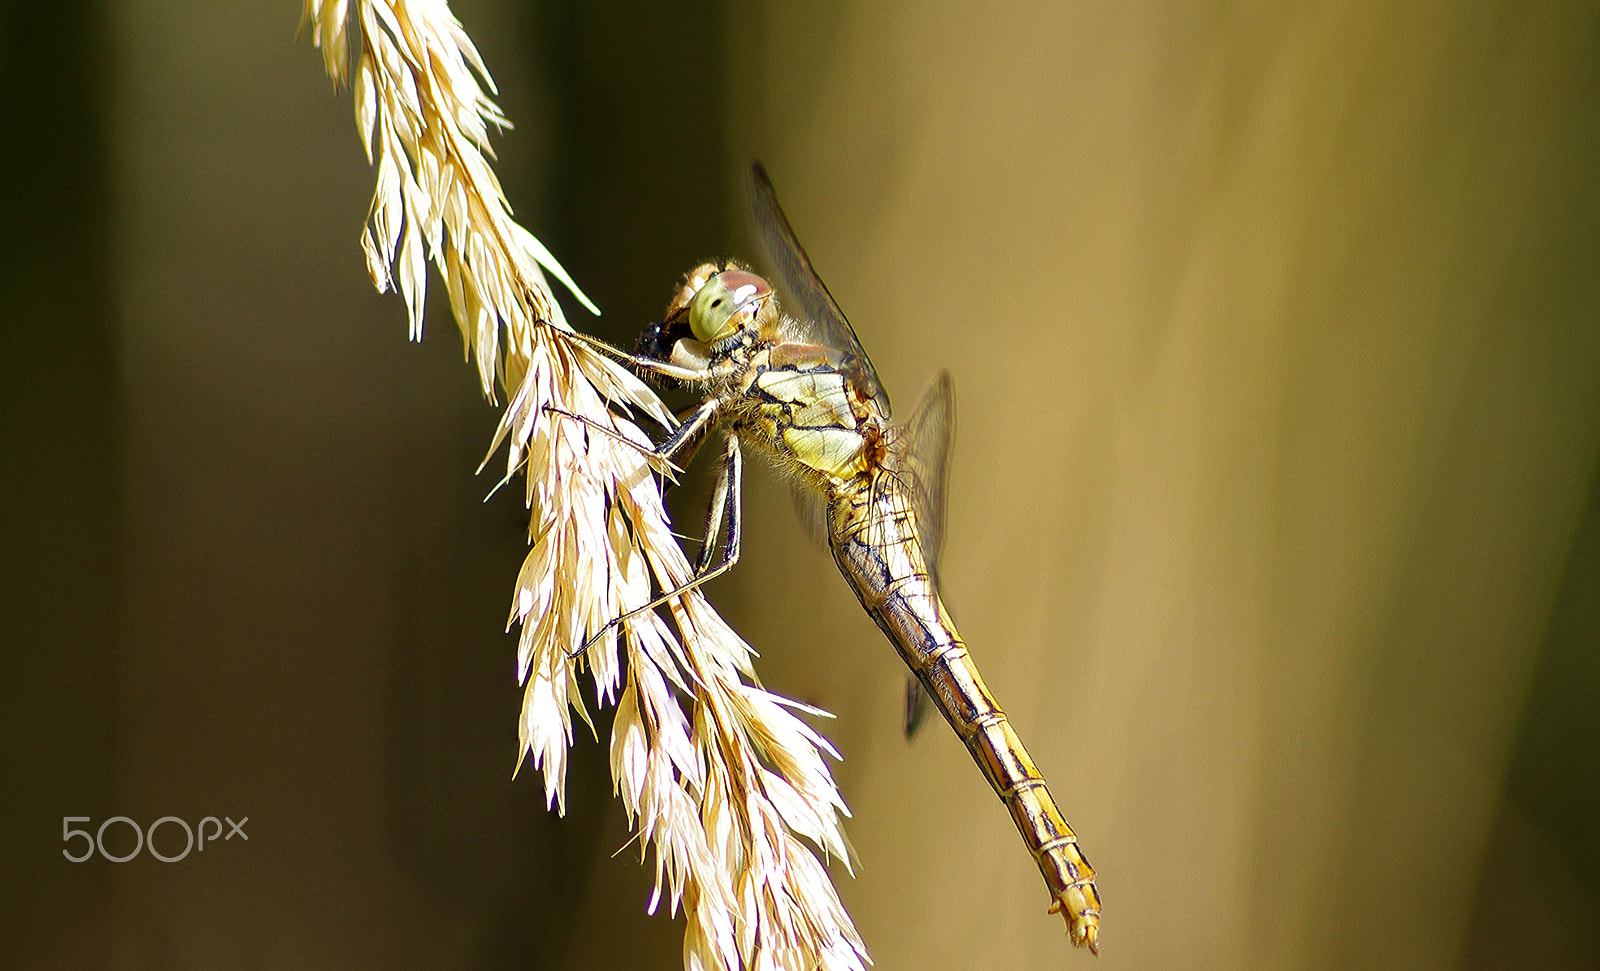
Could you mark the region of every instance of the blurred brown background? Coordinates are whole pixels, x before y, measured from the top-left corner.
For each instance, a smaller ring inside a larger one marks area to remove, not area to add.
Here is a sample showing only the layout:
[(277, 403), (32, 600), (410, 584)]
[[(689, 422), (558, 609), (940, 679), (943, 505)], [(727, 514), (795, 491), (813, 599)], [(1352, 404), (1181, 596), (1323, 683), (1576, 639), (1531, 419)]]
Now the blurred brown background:
[[(1104, 968), (1596, 967), (1600, 954), (1600, 10), (1564, 3), (988, 4), (459, 2), (454, 7), (487, 58), (517, 129), (500, 141), (501, 173), (518, 213), (607, 312), (591, 329), (625, 343), (698, 259), (738, 250), (736, 175), (749, 157), (765, 158), (797, 228), (903, 410), (939, 366), (954, 372), (959, 415), (944, 573), (947, 603), (1102, 874)], [(471, 475), (494, 426), (441, 301), (422, 347), (406, 345), (401, 302), (370, 291), (356, 241), (371, 186), (344, 93), (331, 92), (291, 3), (60, 0), (0, 16), (0, 70), (8, 105), (0, 295), (4, 332), (0, 963), (31, 968), (677, 967), (682, 924), (642, 914), (650, 876), (630, 850), (599, 745), (576, 746), (566, 820), (547, 814), (533, 773), (517, 778), (513, 639), (500, 632), (525, 540), (516, 490), (480, 504), (493, 479)], [(713, 595), (758, 650), (769, 686), (829, 709), (861, 870), (840, 887), (879, 968), (1082, 968), (1008, 819), (953, 736), (935, 723), (910, 747), (899, 737), (899, 662), (790, 514), (784, 487), (755, 474), (744, 563)], [(62, 817), (248, 816), (247, 834), (173, 864), (63, 860)]]

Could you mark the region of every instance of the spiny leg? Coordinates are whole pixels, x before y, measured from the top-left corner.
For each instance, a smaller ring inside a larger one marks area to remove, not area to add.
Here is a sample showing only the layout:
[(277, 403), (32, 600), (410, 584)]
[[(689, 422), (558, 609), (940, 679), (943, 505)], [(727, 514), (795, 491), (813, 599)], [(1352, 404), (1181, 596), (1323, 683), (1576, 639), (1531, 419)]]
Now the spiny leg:
[[(568, 658), (576, 658), (585, 652), (610, 630), (637, 615), (654, 609), (724, 573), (735, 565), (739, 559), (742, 533), (742, 457), (738, 436), (730, 432), (722, 471), (714, 488), (707, 515), (704, 544), (692, 578), (686, 583), (610, 621), (593, 634), (578, 648), (570, 653)], [(715, 568), (709, 568), (717, 546), (716, 534), (726, 521), (726, 533), (721, 546), (724, 552), (723, 559)]]
[(657, 471), (663, 474), (679, 471), (692, 461), (714, 425), (725, 399), (713, 398), (705, 401), (687, 413), (662, 443), (654, 448), (644, 446), (584, 416), (550, 405), (544, 406), (546, 412), (575, 421), (641, 453)]
[(715, 424), (726, 402), (726, 398), (709, 398), (696, 407), (680, 420), (679, 424), (657, 448), (655, 453), (667, 457), (675, 466), (686, 467), (697, 453)]
[(681, 466), (668, 457), (662, 449), (649, 447), (630, 439), (611, 428), (605, 426), (585, 416), (568, 411), (552, 405), (546, 405), (543, 410), (547, 413), (576, 422), (611, 439), (616, 442), (637, 452), (644, 458), (654, 471), (665, 478), (675, 478), (677, 473), (682, 470)]
[(709, 375), (705, 369), (684, 367), (664, 361), (629, 353), (591, 336), (577, 331), (571, 331), (571, 336), (584, 343), (623, 362), (658, 375), (691, 384), (700, 384), (706, 381)]
[[(716, 482), (708, 509), (702, 550), (695, 567), (695, 573), (701, 583), (730, 569), (739, 559), (742, 534), (742, 457), (739, 440), (736, 434), (730, 433), (724, 459), (724, 467)], [(722, 543), (725, 558), (713, 573), (710, 569), (711, 561), (717, 547), (715, 529), (724, 523), (727, 530)]]

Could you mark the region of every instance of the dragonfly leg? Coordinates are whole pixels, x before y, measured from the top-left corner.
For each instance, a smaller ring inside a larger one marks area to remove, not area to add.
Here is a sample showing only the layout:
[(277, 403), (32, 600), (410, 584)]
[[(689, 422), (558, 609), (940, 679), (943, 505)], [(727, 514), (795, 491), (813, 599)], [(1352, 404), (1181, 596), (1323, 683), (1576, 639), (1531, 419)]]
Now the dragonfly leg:
[(697, 406), (685, 415), (679, 424), (657, 448), (655, 452), (680, 467), (686, 466), (698, 452), (713, 427), (725, 403), (724, 398), (711, 398)]
[(550, 405), (544, 406), (546, 412), (577, 422), (639, 452), (649, 460), (653, 468), (664, 475), (679, 471), (692, 460), (713, 426), (724, 403), (723, 398), (709, 399), (690, 411), (681, 419), (679, 424), (658, 447), (651, 448), (626, 438), (617, 432), (581, 415)]
[(646, 446), (625, 437), (613, 429), (604, 426), (584, 416), (560, 408), (553, 405), (546, 405), (543, 410), (550, 414), (576, 422), (640, 453), (657, 473), (667, 477), (673, 477), (682, 469), (659, 449)]
[(591, 336), (577, 331), (572, 331), (570, 335), (583, 343), (628, 364), (661, 376), (688, 383), (702, 383), (710, 377), (707, 369), (684, 367), (669, 362), (629, 353)]
[[(702, 550), (694, 572), (701, 583), (730, 569), (739, 559), (742, 534), (742, 457), (737, 436), (730, 434), (724, 461), (724, 468), (716, 483), (708, 510)], [(712, 571), (711, 561), (717, 548), (716, 531), (722, 525), (726, 525), (726, 533), (721, 544), (724, 554), (723, 562)]]
[[(610, 630), (637, 615), (652, 610), (724, 573), (735, 565), (739, 558), (742, 533), (742, 456), (737, 435), (730, 433), (722, 472), (714, 489), (706, 524), (706, 537), (694, 574), (690, 581), (608, 622), (567, 657), (574, 658), (580, 656)], [(721, 546), (724, 552), (722, 561), (714, 569), (709, 566), (718, 544), (715, 537), (725, 521), (727, 529)]]

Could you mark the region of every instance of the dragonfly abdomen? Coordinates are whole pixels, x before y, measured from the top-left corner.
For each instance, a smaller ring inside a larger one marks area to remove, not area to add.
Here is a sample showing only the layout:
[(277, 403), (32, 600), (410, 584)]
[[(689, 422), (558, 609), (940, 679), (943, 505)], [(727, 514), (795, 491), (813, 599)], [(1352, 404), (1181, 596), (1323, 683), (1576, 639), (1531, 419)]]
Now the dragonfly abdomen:
[(1073, 942), (1096, 951), (1100, 901), (1094, 883), (1094, 871), (1077, 846), (1075, 834), (1064, 819), (1035, 763), (982, 679), (930, 580), (917, 538), (915, 518), (899, 488), (881, 482), (878, 490), (866, 486), (836, 495), (830, 514), (830, 531), (835, 558), (864, 607), (890, 639), (964, 743), (996, 793), (1007, 806), (1020, 833), (1035, 858), (1054, 901), (1051, 911), (1062, 910)]

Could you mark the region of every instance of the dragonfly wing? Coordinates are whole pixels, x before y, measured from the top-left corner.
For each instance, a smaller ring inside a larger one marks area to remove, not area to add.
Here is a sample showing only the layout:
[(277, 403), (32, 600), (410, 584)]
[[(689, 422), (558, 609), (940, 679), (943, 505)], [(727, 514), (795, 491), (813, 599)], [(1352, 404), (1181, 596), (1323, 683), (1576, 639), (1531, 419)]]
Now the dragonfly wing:
[(949, 457), (953, 437), (954, 419), (953, 383), (948, 372), (942, 370), (924, 392), (908, 420), (901, 428), (899, 441), (894, 451), (895, 470), (909, 488), (917, 523), (922, 553), (937, 588), (939, 558), (943, 542)]
[[(917, 522), (920, 546), (934, 586), (938, 590), (938, 563), (943, 541), (949, 456), (953, 437), (954, 419), (953, 383), (948, 372), (941, 371), (923, 394), (906, 423), (900, 430), (898, 444), (894, 451), (895, 471), (908, 488)], [(927, 712), (931, 699), (920, 681), (913, 677), (907, 681), (905, 732), (907, 739), (913, 736)]]
[(886, 417), (890, 412), (889, 398), (852, 328), (829, 291), (818, 276), (778, 202), (775, 191), (761, 163), (756, 161), (751, 168), (749, 186), (755, 235), (768, 265), (777, 275), (772, 282), (784, 291), (781, 296), (789, 311), (809, 333), (808, 338), (839, 353), (844, 361), (843, 370), (866, 396), (877, 403)]
[(790, 493), (791, 501), (795, 514), (811, 542), (820, 550), (829, 550), (828, 511), (825, 497), (815, 489), (803, 483), (796, 481), (791, 484)]
[(930, 707), (932, 699), (927, 690), (914, 675), (908, 677), (906, 682), (904, 735), (908, 741), (915, 736)]

